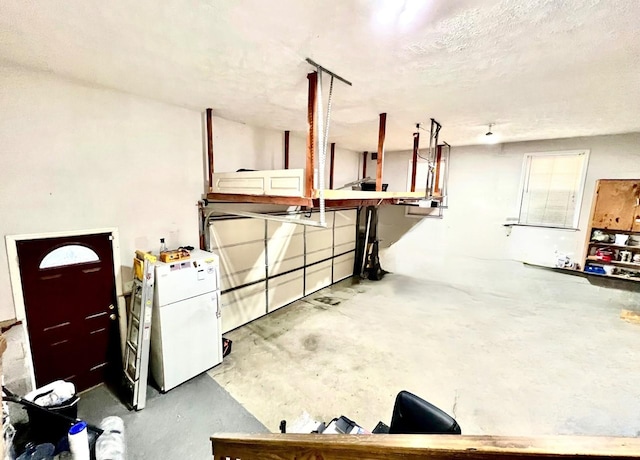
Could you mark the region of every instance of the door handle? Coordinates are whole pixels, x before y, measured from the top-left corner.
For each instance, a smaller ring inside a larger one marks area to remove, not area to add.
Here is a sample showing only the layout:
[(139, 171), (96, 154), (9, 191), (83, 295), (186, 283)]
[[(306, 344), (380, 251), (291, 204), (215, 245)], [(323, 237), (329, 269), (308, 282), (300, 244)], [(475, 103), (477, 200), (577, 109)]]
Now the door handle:
[(110, 320), (115, 321), (116, 319), (116, 315), (114, 314), (112, 314), (109, 316)]

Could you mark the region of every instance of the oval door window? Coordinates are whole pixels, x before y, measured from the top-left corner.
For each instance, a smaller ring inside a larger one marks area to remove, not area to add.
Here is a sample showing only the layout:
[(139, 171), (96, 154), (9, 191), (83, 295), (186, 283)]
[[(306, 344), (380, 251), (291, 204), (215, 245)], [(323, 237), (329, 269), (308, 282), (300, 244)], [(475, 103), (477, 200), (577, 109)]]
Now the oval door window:
[(100, 260), (97, 254), (91, 249), (85, 246), (77, 245), (67, 245), (55, 249), (46, 255), (42, 260), (39, 266), (40, 269), (52, 268), (57, 267), (91, 262), (95, 262)]

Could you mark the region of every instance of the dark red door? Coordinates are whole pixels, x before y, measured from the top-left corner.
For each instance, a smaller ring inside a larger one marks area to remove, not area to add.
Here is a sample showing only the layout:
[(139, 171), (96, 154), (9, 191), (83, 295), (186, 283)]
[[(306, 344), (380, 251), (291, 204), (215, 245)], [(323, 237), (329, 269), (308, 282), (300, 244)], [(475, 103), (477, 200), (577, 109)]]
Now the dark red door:
[(110, 233), (80, 236), (18, 241), (17, 248), (36, 383), (41, 386), (58, 379), (74, 382), (77, 392), (103, 382), (120, 367), (115, 283), (111, 240)]

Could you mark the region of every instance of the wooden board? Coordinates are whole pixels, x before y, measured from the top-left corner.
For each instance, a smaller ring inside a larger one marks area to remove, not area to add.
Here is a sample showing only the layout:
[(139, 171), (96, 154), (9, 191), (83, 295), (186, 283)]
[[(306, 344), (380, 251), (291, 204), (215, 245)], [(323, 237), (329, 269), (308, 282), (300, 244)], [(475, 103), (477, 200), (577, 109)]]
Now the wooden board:
[[(350, 207), (369, 206), (391, 204), (396, 204), (401, 200), (419, 200), (424, 198), (424, 192), (377, 192), (346, 190), (326, 190), (325, 191), (326, 207)], [(248, 203), (277, 204), (291, 206), (319, 207), (319, 191), (315, 189), (313, 198), (309, 198), (289, 196), (258, 195), (226, 193), (218, 193), (212, 192), (207, 194), (207, 199), (211, 201), (216, 201)]]
[(640, 197), (638, 197), (638, 201), (636, 202), (638, 205), (635, 209), (634, 213), (632, 231), (635, 232), (640, 232)]
[(384, 160), (385, 144), (386, 126), (386, 122), (387, 114), (382, 112), (379, 116), (379, 134), (378, 145), (377, 158), (376, 181), (376, 192), (382, 192), (383, 176), (383, 168)]
[(289, 169), (289, 156), (290, 134), (290, 130), (289, 132), (288, 130), (284, 132), (284, 169)]
[(615, 230), (630, 231), (634, 225), (634, 220), (636, 213), (637, 205), (637, 201), (640, 191), (640, 181), (636, 180), (599, 180), (595, 199), (596, 203), (592, 220), (592, 227), (597, 228)]
[(309, 207), (313, 206), (313, 200), (308, 198), (262, 195), (235, 194), (225, 193), (214, 193), (212, 192), (207, 194), (207, 200), (212, 201), (233, 202), (244, 203), (277, 204), (291, 206), (304, 206)]
[[(324, 193), (325, 199), (329, 200), (344, 199), (390, 199), (394, 198), (396, 199), (419, 200), (424, 198), (424, 192), (380, 192), (353, 190), (325, 190)], [(314, 198), (319, 198), (319, 191), (315, 190)]]
[(329, 188), (333, 190), (334, 182), (334, 177), (335, 155), (335, 149), (336, 143), (331, 143), (330, 156), (330, 167), (329, 184)]
[(316, 122), (315, 117), (317, 102), (317, 92), (318, 76), (317, 72), (312, 72), (307, 75), (308, 81), (308, 96), (307, 119), (308, 124), (307, 129), (306, 156), (306, 169), (307, 173), (305, 180), (304, 196), (311, 197), (313, 192), (314, 186), (315, 155), (316, 135)]
[(209, 191), (213, 186), (214, 161), (213, 142), (213, 130), (212, 109), (207, 107), (206, 112), (207, 143), (208, 174), (208, 181)]
[(419, 132), (413, 133), (413, 143), (412, 160), (411, 183), (410, 191), (415, 192), (416, 185), (417, 163), (419, 147)]
[(267, 434), (258, 435), (242, 434), (217, 434), (211, 437), (213, 453), (216, 459), (227, 457), (238, 459), (268, 458), (272, 460), (314, 459), (343, 460), (356, 458), (379, 459), (401, 458), (406, 459), (457, 459), (466, 458), (479, 460), (484, 459), (530, 459), (587, 458), (635, 459), (640, 458), (640, 438), (567, 436), (519, 437), (495, 436), (406, 435), (345, 435)]
[(640, 312), (637, 312), (629, 310), (623, 309), (620, 316), (621, 318), (622, 319), (628, 322), (636, 324), (640, 324)]

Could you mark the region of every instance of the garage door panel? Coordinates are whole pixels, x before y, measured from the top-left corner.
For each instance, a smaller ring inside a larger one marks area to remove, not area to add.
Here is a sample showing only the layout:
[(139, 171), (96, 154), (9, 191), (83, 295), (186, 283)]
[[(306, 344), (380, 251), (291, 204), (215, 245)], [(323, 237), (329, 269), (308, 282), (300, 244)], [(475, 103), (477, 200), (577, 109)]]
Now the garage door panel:
[(332, 261), (328, 260), (307, 268), (307, 271), (305, 279), (305, 295), (307, 295), (330, 285), (332, 281)]
[(346, 226), (344, 227), (336, 228), (334, 231), (334, 243), (336, 246), (341, 245), (347, 243), (355, 243), (356, 239), (356, 226)]
[[(271, 221), (267, 221), (267, 238), (269, 239), (279, 237), (289, 237), (295, 235), (302, 235), (304, 232), (304, 225), (298, 224), (290, 224), (281, 222)], [(301, 220), (304, 216), (300, 216)]]
[(266, 285), (265, 281), (254, 285), (232, 291), (221, 295), (221, 306), (222, 332), (225, 333), (262, 316), (266, 314), (266, 297), (265, 293)]
[(325, 249), (331, 249), (333, 245), (333, 230), (324, 230), (320, 232), (308, 233), (306, 236), (306, 252), (310, 253)]
[(268, 307), (270, 312), (289, 304), (303, 297), (304, 293), (304, 270), (301, 269), (291, 273), (274, 278), (269, 280), (269, 296)]
[(217, 249), (228, 246), (258, 241), (264, 241), (265, 231), (265, 221), (258, 219), (231, 219), (227, 220), (213, 221), (210, 226), (211, 245), (212, 249)]
[(302, 233), (296, 234), (283, 238), (270, 238), (267, 245), (268, 249), (268, 260), (270, 265), (281, 259), (286, 259), (304, 255), (304, 236)]
[(220, 280), (221, 290), (224, 291), (265, 279), (265, 270), (254, 269), (246, 271), (238, 272), (224, 276), (221, 275)]
[(269, 276), (279, 275), (286, 272), (300, 268), (304, 268), (304, 255), (280, 260), (269, 266)]
[(346, 278), (353, 276), (355, 257), (355, 251), (335, 258), (333, 261), (333, 281), (334, 283)]
[(220, 257), (221, 276), (223, 277), (232, 275), (238, 273), (249, 271), (259, 273), (264, 277), (265, 269), (265, 250), (263, 241), (256, 242), (222, 248), (216, 251)]
[(323, 250), (310, 253), (306, 254), (306, 263), (311, 264), (328, 259), (329, 259), (333, 256), (333, 252), (332, 248), (328, 248)]
[(357, 209), (353, 209), (349, 210), (334, 211), (335, 219), (334, 225), (336, 228), (346, 226), (352, 226), (356, 225), (357, 217)]
[(335, 246), (334, 251), (334, 256), (337, 256), (345, 253), (351, 251), (355, 250), (356, 246), (355, 240), (354, 242), (349, 243), (337, 246)]
[[(325, 231), (333, 228), (334, 216), (334, 211), (325, 211), (325, 219), (327, 226), (326, 228), (318, 227), (307, 226), (306, 229), (307, 234)], [(311, 219), (319, 223), (320, 217), (320, 212), (312, 212), (310, 218)]]

